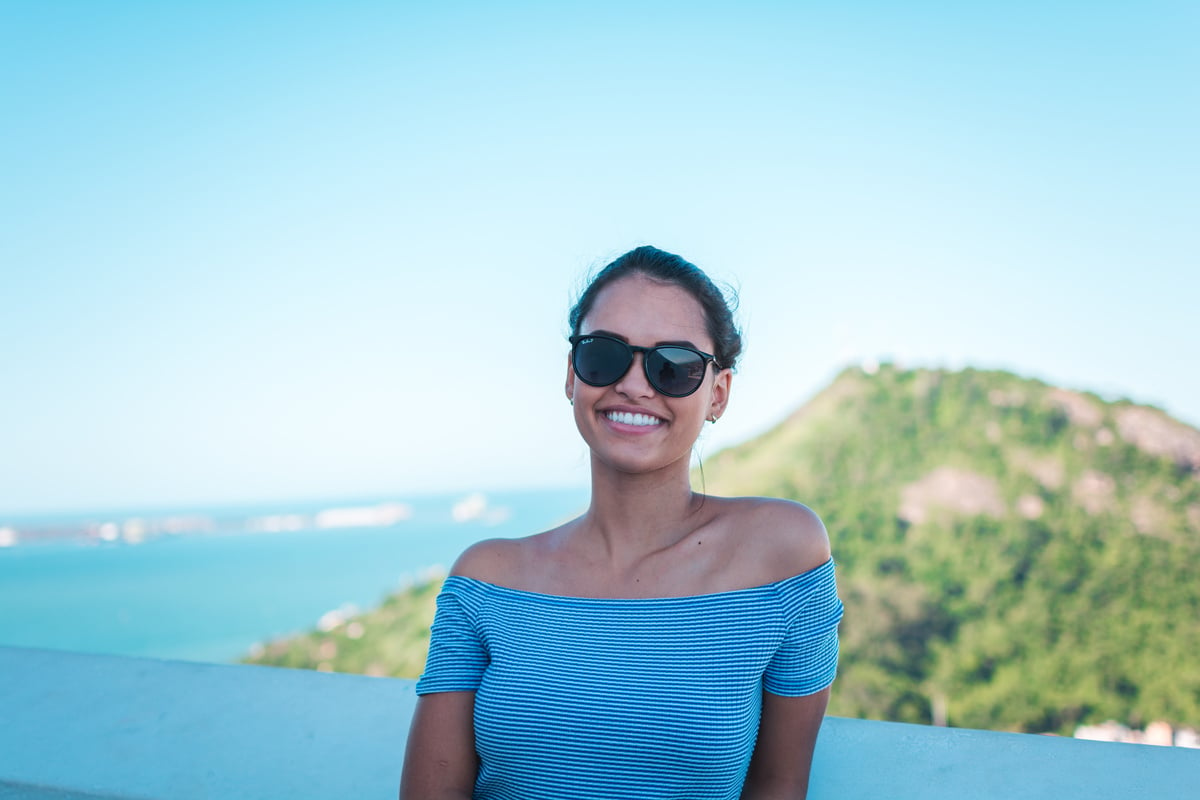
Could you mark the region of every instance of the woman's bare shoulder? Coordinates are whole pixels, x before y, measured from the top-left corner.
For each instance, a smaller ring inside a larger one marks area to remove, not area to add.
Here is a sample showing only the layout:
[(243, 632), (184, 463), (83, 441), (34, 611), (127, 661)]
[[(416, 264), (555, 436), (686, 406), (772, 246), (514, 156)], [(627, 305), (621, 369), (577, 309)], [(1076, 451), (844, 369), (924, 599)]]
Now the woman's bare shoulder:
[(448, 573), (502, 586), (523, 586), (531, 564), (539, 563), (539, 554), (544, 553), (560, 529), (556, 529), (525, 537), (506, 539), (500, 538), (481, 541), (470, 546), (460, 555)]
[(761, 584), (771, 583), (806, 572), (823, 564), (831, 558), (831, 546), (825, 526), (819, 516), (806, 505), (795, 501), (760, 497), (726, 498), (725, 513), (731, 529), (738, 540), (739, 549), (745, 557), (745, 569), (754, 574), (745, 576), (749, 582)]
[(466, 577), (490, 583), (503, 583), (499, 579), (509, 571), (513, 561), (519, 554), (520, 547), (517, 540), (507, 539), (491, 539), (475, 543), (462, 552), (451, 568), (449, 575)]

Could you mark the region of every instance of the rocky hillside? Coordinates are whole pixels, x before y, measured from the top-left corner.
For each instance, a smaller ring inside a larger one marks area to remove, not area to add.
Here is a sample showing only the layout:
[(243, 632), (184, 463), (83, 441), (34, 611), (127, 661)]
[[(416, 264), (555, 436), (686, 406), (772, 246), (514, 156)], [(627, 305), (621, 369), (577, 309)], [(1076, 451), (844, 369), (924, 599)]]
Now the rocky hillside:
[(1003, 372), (900, 370), (886, 365), (873, 374), (850, 368), (782, 424), (754, 440), (716, 455), (704, 467), (705, 488), (713, 494), (765, 494), (802, 500), (822, 514), (831, 536), (846, 607), (841, 675), (831, 705), (831, 713), (907, 721), (943, 721), (962, 726), (1068, 732), (1077, 722), (1166, 720), (1180, 725), (1200, 721), (1200, 433), (1158, 410), (1058, 388)]

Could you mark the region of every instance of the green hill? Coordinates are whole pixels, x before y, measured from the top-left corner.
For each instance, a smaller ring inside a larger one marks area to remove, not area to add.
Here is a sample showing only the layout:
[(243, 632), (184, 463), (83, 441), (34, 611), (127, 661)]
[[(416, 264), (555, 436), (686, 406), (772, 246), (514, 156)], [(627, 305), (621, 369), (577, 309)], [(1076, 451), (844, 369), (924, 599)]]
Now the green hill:
[(1078, 722), (1114, 719), (1136, 723), (1159, 718), (1176, 723), (1200, 723), (1200, 476), (1200, 432), (1150, 408), (1060, 389), (1002, 372), (911, 370), (883, 366), (875, 375), (849, 368), (819, 395), (769, 433), (713, 457), (704, 467), (706, 490), (718, 494), (766, 494), (802, 500), (822, 514), (830, 533), (847, 611), (843, 629), (843, 659), (830, 711), (841, 715), (923, 722), (945, 713), (952, 725), (1066, 733)]
[[(801, 500), (822, 514), (831, 535), (846, 612), (840, 676), (831, 701), (831, 714), (1014, 730), (1070, 732), (1077, 723), (1114, 719), (1136, 725), (1158, 718), (1179, 725), (1200, 723), (1200, 478), (1200, 433), (1153, 408), (1072, 392), (1003, 372), (902, 370), (886, 365), (872, 374), (848, 368), (826, 389), (773, 430), (708, 460), (697, 483), (713, 494), (762, 494)], [(332, 631), (269, 646), (258, 662), (408, 676), (420, 672), (436, 583), (394, 596), (381, 608)]]

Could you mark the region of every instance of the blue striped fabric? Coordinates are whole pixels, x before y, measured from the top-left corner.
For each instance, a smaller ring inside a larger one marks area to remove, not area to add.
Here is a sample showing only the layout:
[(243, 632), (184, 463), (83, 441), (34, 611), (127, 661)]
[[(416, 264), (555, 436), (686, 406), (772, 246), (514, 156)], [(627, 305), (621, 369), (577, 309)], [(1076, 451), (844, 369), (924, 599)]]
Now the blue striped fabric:
[(417, 694), (475, 690), (474, 725), (480, 765), (474, 797), (489, 800), (568, 800), (572, 798), (676, 798), (683, 800), (738, 798), (757, 734), (763, 690), (785, 695), (807, 695), (831, 684), (837, 667), (837, 626), (842, 614), (831, 560), (814, 570), (773, 584), (727, 592), (689, 597), (642, 599), (604, 599), (554, 596), (502, 587), (461, 576), (448, 577), (440, 594), (426, 669), (417, 686)]

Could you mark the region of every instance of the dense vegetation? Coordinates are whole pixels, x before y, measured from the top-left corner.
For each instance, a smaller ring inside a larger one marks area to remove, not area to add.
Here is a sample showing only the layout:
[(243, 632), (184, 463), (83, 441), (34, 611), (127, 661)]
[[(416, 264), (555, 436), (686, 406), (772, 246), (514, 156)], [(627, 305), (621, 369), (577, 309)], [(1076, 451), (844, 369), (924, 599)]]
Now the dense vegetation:
[[(1178, 724), (1200, 724), (1200, 474), (1200, 433), (1151, 408), (1070, 392), (1003, 372), (902, 370), (885, 365), (873, 374), (848, 368), (824, 391), (773, 430), (705, 462), (703, 482), (710, 494), (766, 494), (800, 500), (821, 512), (831, 535), (847, 612), (842, 629), (843, 655), (830, 711), (839, 715), (1012, 730), (1069, 732), (1078, 723), (1113, 719), (1138, 725), (1155, 718)], [(346, 626), (268, 647), (259, 662), (408, 676), (419, 673), (436, 584), (412, 588), (361, 619), (349, 638)]]
[(873, 375), (847, 369), (832, 385), (783, 424), (755, 440), (717, 455), (705, 468), (706, 488), (717, 494), (761, 493), (802, 500), (823, 514), (832, 539), (846, 609), (841, 676), (831, 703), (832, 714), (925, 722), (942, 715), (961, 726), (1064, 732), (1080, 721), (1165, 719), (1176, 723), (1200, 723), (1200, 456), (1200, 434), (1153, 409), (1103, 401), (1000, 372), (903, 371), (886, 366)]
[(418, 677), (423, 668), (428, 649), (429, 629), (433, 619), (440, 579), (417, 583), (387, 597), (380, 607), (365, 613), (346, 617), (326, 615), (317, 629), (303, 635), (273, 642), (247, 656), (244, 662), (278, 666), (393, 677)]

